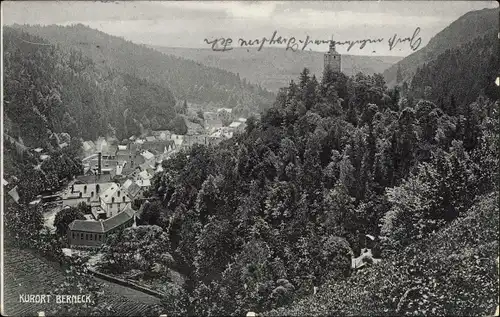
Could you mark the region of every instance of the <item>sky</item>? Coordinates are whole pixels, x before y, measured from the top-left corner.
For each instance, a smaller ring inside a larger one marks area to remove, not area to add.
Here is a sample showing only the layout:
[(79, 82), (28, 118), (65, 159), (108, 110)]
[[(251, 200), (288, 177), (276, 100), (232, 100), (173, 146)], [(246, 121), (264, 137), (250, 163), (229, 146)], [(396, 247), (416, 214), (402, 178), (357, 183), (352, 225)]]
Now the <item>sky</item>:
[[(307, 36), (313, 40), (333, 40), (340, 42), (368, 39), (383, 39), (378, 43), (367, 43), (363, 50), (358, 43), (347, 52), (356, 55), (386, 55), (405, 56), (414, 52), (408, 41), (397, 44), (391, 50), (388, 40), (396, 35), (396, 38), (411, 38), (417, 28), (420, 28), (412, 43), (420, 38), (421, 42), (418, 48), (422, 48), (436, 34), (462, 15), (469, 11), (498, 7), (497, 1), (278, 1), (246, 1), (242, 2), (230, 1), (158, 1), (154, 2), (138, 1), (129, 2), (51, 1), (2, 1), (3, 24), (52, 24), (67, 25), (80, 23), (112, 35), (119, 36), (136, 43), (173, 47), (212, 48), (210, 42), (216, 39), (232, 39), (232, 47), (240, 47), (239, 39), (250, 40), (266, 38), (270, 39), (275, 30), (277, 35), (289, 39), (293, 37), (301, 50)], [(327, 51), (327, 44), (317, 45), (313, 43), (306, 46), (304, 50)], [(336, 48), (341, 53), (346, 54), (348, 45), (341, 45)], [(266, 43), (262, 49), (270, 45)]]

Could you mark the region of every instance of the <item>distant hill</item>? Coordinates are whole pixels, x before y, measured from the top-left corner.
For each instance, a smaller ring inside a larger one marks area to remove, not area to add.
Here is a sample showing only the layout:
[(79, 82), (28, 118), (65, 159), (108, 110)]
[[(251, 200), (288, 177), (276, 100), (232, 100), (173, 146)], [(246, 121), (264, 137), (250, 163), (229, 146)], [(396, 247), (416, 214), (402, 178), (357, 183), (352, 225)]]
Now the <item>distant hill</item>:
[(224, 107), (235, 108), (241, 112), (258, 112), (272, 104), (275, 95), (256, 86), (244, 83), (236, 74), (220, 69), (205, 66), (195, 62), (177, 57), (163, 54), (153, 49), (127, 41), (120, 37), (112, 36), (100, 31), (78, 24), (79, 25), (63, 26), (52, 25), (46, 26), (14, 25), (14, 27), (47, 40), (62, 47), (80, 50), (84, 56), (91, 58), (97, 66), (103, 70), (114, 70), (153, 82), (171, 90), (177, 99), (186, 99), (191, 102), (199, 104), (213, 104)]
[(28, 147), (46, 147), (51, 133), (66, 133), (73, 137), (88, 139), (95, 139), (101, 135), (115, 135), (122, 138), (138, 132), (148, 118), (153, 119), (159, 127), (167, 127), (175, 115), (175, 98), (169, 89), (156, 83), (128, 74), (112, 70), (103, 71), (102, 67), (86, 56), (82, 55), (80, 51), (50, 44), (47, 40), (10, 27), (3, 28), (4, 85), (4, 110), (5, 132), (15, 138), (21, 138)]
[(481, 37), (490, 32), (498, 30), (499, 9), (484, 9), (482, 10), (468, 12), (452, 23), (432, 38), (426, 46), (393, 65), (384, 71), (383, 75), (390, 87), (396, 84), (396, 80), (398, 67), (400, 67), (403, 81), (409, 81), (413, 76), (418, 67), (437, 58), (441, 54), (450, 49), (456, 48), (472, 41), (477, 37)]
[[(247, 49), (238, 48), (225, 52), (218, 52), (210, 49), (180, 48), (157, 46), (150, 46), (163, 53), (188, 59), (213, 67), (224, 69), (238, 74), (249, 81), (272, 91), (276, 91), (280, 88), (288, 85), (291, 79), (296, 79), (305, 66), (318, 77), (322, 76), (323, 66), (323, 53), (312, 51), (287, 51), (283, 48), (267, 47), (258, 52), (256, 48)], [(342, 71), (349, 76), (359, 72), (367, 74), (380, 73), (401, 59), (401, 57), (391, 56), (370, 56), (342, 55)]]

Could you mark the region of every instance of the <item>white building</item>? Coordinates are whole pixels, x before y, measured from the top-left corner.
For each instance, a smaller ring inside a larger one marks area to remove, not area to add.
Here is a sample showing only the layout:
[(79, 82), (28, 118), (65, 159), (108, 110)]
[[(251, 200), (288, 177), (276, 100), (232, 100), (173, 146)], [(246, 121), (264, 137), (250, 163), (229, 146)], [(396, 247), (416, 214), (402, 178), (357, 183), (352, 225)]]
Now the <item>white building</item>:
[(113, 183), (109, 188), (100, 195), (100, 206), (102, 210), (106, 213), (106, 218), (110, 218), (124, 210), (131, 207), (131, 200), (125, 191), (121, 189), (120, 185)]
[(155, 156), (154, 154), (146, 150), (140, 154), (144, 157), (145, 163), (146, 164), (152, 166), (154, 166), (156, 161)]
[(96, 219), (112, 217), (131, 205), (131, 200), (124, 190), (122, 190), (119, 184), (113, 183), (108, 183), (75, 184), (68, 188), (62, 195), (63, 201), (63, 206), (70, 206), (75, 207), (82, 202), (90, 206), (93, 214)]

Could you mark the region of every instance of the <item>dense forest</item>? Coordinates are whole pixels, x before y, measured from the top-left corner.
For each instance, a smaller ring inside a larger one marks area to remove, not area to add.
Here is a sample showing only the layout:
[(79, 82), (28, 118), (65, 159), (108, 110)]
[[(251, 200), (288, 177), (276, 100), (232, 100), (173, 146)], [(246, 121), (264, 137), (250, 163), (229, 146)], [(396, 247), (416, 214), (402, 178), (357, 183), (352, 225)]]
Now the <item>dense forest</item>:
[(13, 138), (21, 137), (25, 145), (31, 147), (46, 147), (49, 136), (53, 133), (67, 133), (72, 137), (95, 140), (99, 136), (113, 136), (124, 138), (140, 131), (144, 119), (152, 115), (161, 127), (166, 127), (175, 116), (175, 99), (168, 89), (140, 78), (110, 70), (106, 72), (99, 70), (91, 59), (84, 57), (81, 52), (52, 45), (42, 39), (6, 26), (4, 30), (4, 103), (5, 132)]
[(496, 31), (477, 38), (477, 39), (459, 48), (448, 50), (439, 56), (434, 60), (418, 68), (411, 82), (411, 88), (409, 94), (416, 98), (424, 98), (439, 104), (448, 114), (453, 115), (456, 108), (460, 105), (466, 105), (473, 102), (479, 94), (483, 94), (493, 100), (499, 99), (499, 91), (495, 83), (499, 68), (498, 57), (494, 55), (497, 50), (497, 42), (495, 38)]
[[(248, 311), (270, 311), (268, 315), (371, 315), (435, 313), (449, 315), (487, 314), (494, 308), (498, 292), (484, 291), (496, 289), (495, 259), (498, 241), (493, 233), (498, 230), (497, 188), (498, 150), (498, 101), (479, 94), (472, 104), (458, 105), (452, 116), (430, 100), (407, 98), (398, 88), (388, 90), (381, 75), (368, 76), (361, 74), (349, 78), (342, 74), (326, 72), (320, 82), (305, 69), (298, 80), (279, 93), (274, 106), (263, 114), (261, 121), (249, 120), (246, 133), (216, 148), (197, 146), (163, 163), (164, 172), (155, 178), (155, 188), (150, 194), (161, 198), (145, 206), (141, 219), (147, 224), (162, 227), (169, 237), (165, 252), (173, 257), (173, 264), (187, 279), (187, 284), (175, 290), (165, 304), (171, 314), (217, 315), (244, 314)], [(360, 254), (360, 233), (381, 236), (380, 249), (383, 264), (358, 273), (351, 272), (351, 256)], [(312, 295), (314, 286), (319, 288), (318, 296)], [(431, 82), (431, 87), (439, 87), (439, 83)], [(453, 245), (444, 242), (453, 239)]]
[(498, 22), (499, 8), (495, 9), (486, 9), (468, 12), (452, 23), (432, 38), (427, 45), (385, 70), (383, 74), (388, 86), (392, 87), (405, 81), (409, 82), (413, 77), (418, 67), (422, 67), (424, 63), (429, 63), (448, 50), (457, 48), (475, 40), (478, 37), (484, 36), (493, 32), (496, 34), (499, 26)]
[(176, 99), (186, 100), (193, 103), (202, 104), (212, 103), (216, 106), (234, 108), (237, 113), (245, 116), (251, 113), (258, 113), (268, 107), (274, 98), (274, 94), (240, 79), (239, 75), (216, 68), (208, 67), (196, 62), (165, 54), (143, 45), (139, 45), (79, 24), (64, 27), (55, 25), (45, 26), (16, 25), (13, 27), (43, 38), (59, 46), (78, 50), (85, 56), (93, 60), (97, 68), (104, 70), (113, 69), (123, 73), (155, 83), (172, 91)]

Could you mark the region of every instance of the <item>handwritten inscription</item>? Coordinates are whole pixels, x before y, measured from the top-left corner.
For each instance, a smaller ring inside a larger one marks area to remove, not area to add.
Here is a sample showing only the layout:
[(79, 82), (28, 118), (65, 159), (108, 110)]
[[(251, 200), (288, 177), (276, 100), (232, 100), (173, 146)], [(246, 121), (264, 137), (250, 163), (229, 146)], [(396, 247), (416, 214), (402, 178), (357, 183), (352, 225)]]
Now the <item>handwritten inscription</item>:
[[(338, 46), (347, 46), (347, 51), (349, 51), (357, 45), (359, 45), (359, 49), (364, 49), (368, 44), (384, 42), (384, 38), (377, 38), (354, 40), (339, 41), (311, 39), (308, 34), (305, 39), (298, 39), (295, 37), (286, 37), (278, 36), (278, 32), (275, 30), (270, 38), (265, 37), (254, 39), (250, 39), (238, 38), (236, 41), (229, 37), (223, 37), (211, 39), (204, 39), (204, 42), (211, 46), (212, 51), (219, 51), (223, 52), (232, 50), (235, 47), (256, 47), (259, 52), (267, 45), (285, 45), (286, 50), (296, 51), (305, 50), (313, 45), (328, 44), (332, 42)], [(420, 31), (420, 27), (417, 27), (411, 37), (400, 37), (397, 33), (390, 37), (387, 42), (390, 50), (395, 49), (398, 45), (409, 44), (410, 48), (415, 51), (419, 48), (422, 40), (419, 36)]]
[(401, 38), (396, 34), (394, 34), (394, 36), (388, 40), (390, 50), (391, 50), (396, 47), (399, 43), (402, 43), (409, 42), (410, 47), (414, 52), (419, 47), (421, 43), (421, 39), (418, 35), (420, 31), (420, 27), (417, 27), (414, 32), (412, 36), (412, 37)]

